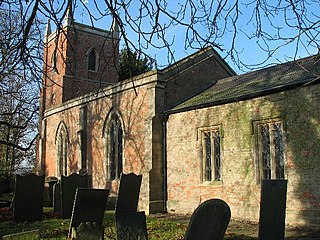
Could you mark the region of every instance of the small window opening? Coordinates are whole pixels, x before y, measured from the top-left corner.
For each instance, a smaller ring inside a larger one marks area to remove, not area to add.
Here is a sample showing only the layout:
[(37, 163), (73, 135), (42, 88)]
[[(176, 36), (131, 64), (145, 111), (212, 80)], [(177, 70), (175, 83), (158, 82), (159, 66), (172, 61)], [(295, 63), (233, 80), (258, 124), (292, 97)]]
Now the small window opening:
[(261, 176), (262, 179), (285, 179), (284, 166), (284, 142), (283, 135), (282, 124), (279, 120), (279, 122), (274, 122), (262, 123), (258, 124), (258, 144)]
[(88, 70), (91, 71), (96, 71), (96, 54), (94, 50), (91, 50), (88, 56)]
[(220, 134), (219, 129), (215, 129), (217, 130), (212, 130), (204, 132), (203, 133), (204, 154), (203, 169), (203, 181), (221, 181), (221, 169), (220, 138)]

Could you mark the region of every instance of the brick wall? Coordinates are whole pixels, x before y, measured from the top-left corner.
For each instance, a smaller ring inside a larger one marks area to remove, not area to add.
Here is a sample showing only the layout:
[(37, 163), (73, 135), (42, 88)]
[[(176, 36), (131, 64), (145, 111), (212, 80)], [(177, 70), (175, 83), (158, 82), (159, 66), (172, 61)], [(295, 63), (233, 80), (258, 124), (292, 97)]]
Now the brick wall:
[(235, 75), (229, 66), (225, 62), (221, 61), (219, 56), (211, 49), (205, 49), (204, 52), (197, 53), (183, 60), (182, 63), (178, 63), (172, 66), (172, 70), (167, 77), (166, 71), (164, 74), (166, 90), (165, 93), (165, 108), (168, 109), (195, 95), (199, 93), (217, 81), (217, 80), (229, 77)]
[[(116, 64), (103, 68), (102, 63), (111, 56), (112, 42), (104, 41), (106, 36), (98, 37), (89, 35), (96, 30), (79, 25), (74, 33), (72, 28), (68, 30), (68, 41), (75, 44), (66, 45), (67, 40), (62, 37), (58, 44), (63, 51), (60, 59), (66, 59), (62, 62), (57, 58), (58, 71), (52, 71), (48, 65), (44, 67), (55, 83), (51, 84), (50, 79), (45, 77), (44, 82), (48, 83), (42, 93), (44, 101), (41, 117), (40, 138), (38, 142), (38, 167), (43, 169), (47, 176), (57, 176), (57, 156), (58, 148), (56, 138), (59, 125), (63, 123), (68, 133), (67, 165), (67, 174), (80, 171), (81, 165), (81, 139), (83, 128), (80, 123), (81, 109), (86, 106), (86, 125), (85, 134), (87, 169), (92, 178), (92, 185), (96, 188), (107, 188), (111, 190), (111, 197), (116, 194), (118, 181), (107, 182), (106, 164), (107, 154), (106, 148), (107, 142), (104, 132), (107, 116), (112, 110), (116, 110), (121, 117), (124, 133), (123, 151), (124, 165), (123, 171), (127, 173), (132, 172), (143, 175), (139, 206), (140, 210), (151, 212), (158, 212), (164, 210), (163, 139), (163, 110), (194, 94), (203, 89), (211, 82), (223, 77), (230, 75), (230, 70), (225, 69), (217, 59), (210, 58), (205, 54), (191, 61), (189, 58), (177, 68), (169, 69), (162, 71), (154, 71), (138, 76), (133, 79), (115, 84)], [(97, 73), (88, 75), (86, 55), (92, 46), (98, 51), (101, 64)], [(47, 56), (51, 56), (56, 42), (50, 39)], [(104, 86), (110, 84), (114, 85)]]
[[(255, 142), (252, 127), (252, 121), (273, 118), (281, 118), (284, 123), (286, 147), (285, 158), (285, 175), (288, 180), (287, 209), (287, 223), (294, 225), (320, 225), (320, 219), (320, 178), (318, 177), (320, 169), (320, 126), (319, 97), (320, 90), (319, 85), (315, 85), (301, 89), (280, 93), (245, 101), (200, 109), (169, 115), (167, 126), (167, 154), (168, 176), (168, 211), (178, 213), (191, 213), (203, 201), (210, 198), (222, 198), (231, 206), (232, 217), (257, 221), (259, 216), (260, 186), (256, 181), (255, 154)], [(223, 133), (221, 154), (222, 164), (222, 182), (201, 183), (201, 167), (202, 145), (199, 132), (202, 127), (217, 126), (222, 126)]]
[[(44, 70), (46, 73), (44, 76), (44, 104), (45, 108), (49, 108), (57, 106), (66, 101), (104, 87), (118, 82), (117, 69), (118, 65), (119, 53), (118, 39), (113, 38), (112, 32), (94, 28), (77, 23), (72, 27), (66, 27), (61, 31), (52, 33), (45, 47), (44, 64)], [(92, 72), (88, 71), (87, 58), (89, 53), (93, 48), (96, 52), (98, 60), (97, 62), (98, 66), (96, 72)], [(56, 52), (56, 69), (53, 68), (53, 60), (54, 52)]]
[(92, 183), (94, 188), (109, 188), (113, 197), (117, 193), (118, 181), (108, 182), (106, 178), (106, 137), (103, 132), (107, 117), (112, 109), (116, 109), (121, 116), (122, 126), (124, 132), (123, 153), (123, 172), (128, 173), (143, 174), (143, 178), (140, 197), (139, 208), (149, 213), (150, 195), (150, 175), (157, 176), (162, 174), (162, 170), (156, 166), (160, 158), (154, 157), (155, 153), (152, 145), (153, 139), (152, 131), (153, 127), (153, 119), (155, 116), (155, 103), (154, 99), (156, 86), (154, 82), (158, 75), (151, 75), (135, 81), (135, 89), (130, 81), (111, 87), (105, 88), (103, 92), (99, 94), (92, 94), (66, 102), (59, 107), (46, 111), (43, 120), (46, 124), (45, 136), (41, 136), (45, 150), (42, 159), (46, 176), (57, 176), (56, 172), (57, 166), (57, 145), (55, 139), (58, 127), (62, 121), (65, 125), (69, 136), (68, 147), (68, 174), (80, 171), (80, 145), (78, 133), (80, 129), (80, 110), (85, 104), (87, 107), (87, 127), (86, 131), (87, 137), (87, 153), (88, 171), (92, 176)]

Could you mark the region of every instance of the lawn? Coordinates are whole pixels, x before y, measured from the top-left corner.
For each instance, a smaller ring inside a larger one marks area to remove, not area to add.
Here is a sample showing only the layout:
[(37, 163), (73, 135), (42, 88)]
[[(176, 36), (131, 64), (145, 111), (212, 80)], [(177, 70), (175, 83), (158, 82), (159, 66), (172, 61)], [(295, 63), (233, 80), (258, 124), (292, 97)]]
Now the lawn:
[[(14, 223), (11, 218), (11, 213), (8, 208), (0, 208), (0, 238), (4, 235), (37, 229), (40, 231), (41, 239), (63, 239), (65, 240), (67, 235), (70, 221), (69, 219), (59, 219), (49, 208), (45, 208), (43, 221), (26, 223)], [(147, 216), (147, 220), (148, 240), (182, 240), (186, 231), (187, 225), (187, 221), (177, 221), (177, 219), (164, 217)], [(114, 220), (114, 213), (110, 211), (106, 211), (104, 219), (105, 233), (105, 239), (116, 239), (116, 236)], [(248, 240), (255, 239), (244, 236), (240, 236), (235, 234), (227, 233), (224, 239), (233, 240)]]

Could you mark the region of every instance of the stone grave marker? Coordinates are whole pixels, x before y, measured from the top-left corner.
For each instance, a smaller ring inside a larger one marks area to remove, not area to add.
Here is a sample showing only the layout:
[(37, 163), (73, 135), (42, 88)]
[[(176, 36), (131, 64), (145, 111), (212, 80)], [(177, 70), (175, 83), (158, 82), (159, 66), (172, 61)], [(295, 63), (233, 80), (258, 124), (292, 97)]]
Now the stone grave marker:
[(39, 176), (32, 173), (22, 176), (17, 174), (16, 176), (14, 197), (13, 206), (13, 219), (15, 222), (32, 221), (38, 221), (42, 220), (43, 206), (43, 202), (44, 182), (45, 176), (41, 175)]
[(231, 215), (230, 209), (227, 203), (220, 199), (211, 199), (204, 202), (196, 208), (191, 217), (186, 233), (184, 240), (223, 240), (225, 232), (229, 223)]
[[(79, 236), (90, 234), (90, 229), (92, 229), (92, 233), (95, 237), (98, 229), (102, 229), (104, 214), (106, 207), (108, 198), (109, 190), (103, 189), (90, 189), (78, 188), (76, 192), (75, 198), (70, 225), (69, 232), (69, 237), (77, 235), (77, 240)], [(78, 228), (82, 223), (86, 225), (81, 228), (79, 230)], [(103, 236), (103, 231), (99, 233)], [(94, 224), (94, 227), (91, 225)]]
[(74, 173), (67, 177), (65, 176), (61, 176), (61, 202), (62, 218), (66, 219), (71, 217), (73, 204), (76, 191), (77, 188), (88, 188), (88, 175), (81, 175)]
[(261, 185), (261, 195), (260, 208), (259, 231), (259, 240), (283, 240), (285, 233), (285, 226), (286, 204), (287, 184), (287, 180), (262, 180)]
[(54, 183), (53, 190), (53, 211), (56, 212), (61, 212), (61, 191), (60, 182), (58, 181), (55, 185)]
[(1, 238), (4, 240), (40, 240), (40, 237), (39, 230), (31, 230), (33, 231), (28, 231), (14, 234), (6, 235)]
[(44, 194), (45, 198), (45, 203), (47, 207), (53, 207), (53, 198), (54, 192), (53, 194), (54, 189), (54, 185), (58, 182), (58, 179), (55, 177), (46, 177), (45, 180), (45, 190)]
[(117, 239), (120, 240), (147, 240), (147, 232), (146, 221), (145, 212), (130, 212), (132, 213), (123, 214), (119, 214), (115, 216), (116, 220), (116, 225)]
[(137, 212), (137, 211), (140, 189), (142, 179), (142, 175), (136, 175), (133, 173), (127, 174), (123, 174), (122, 172), (120, 180), (120, 184), (118, 192), (118, 196), (116, 205), (115, 214), (121, 214), (132, 213)]

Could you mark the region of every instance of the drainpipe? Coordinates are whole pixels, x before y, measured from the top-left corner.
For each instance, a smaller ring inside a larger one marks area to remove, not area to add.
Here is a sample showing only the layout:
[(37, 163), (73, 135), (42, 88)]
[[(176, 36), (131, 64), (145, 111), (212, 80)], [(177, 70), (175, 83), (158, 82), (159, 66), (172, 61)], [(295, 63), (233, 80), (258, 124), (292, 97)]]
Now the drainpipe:
[(167, 124), (168, 116), (167, 114), (163, 114), (161, 117), (162, 127), (162, 149), (163, 155), (162, 153), (163, 161), (163, 204), (163, 212), (166, 213), (167, 213), (167, 172), (167, 149), (166, 151), (167, 145)]

